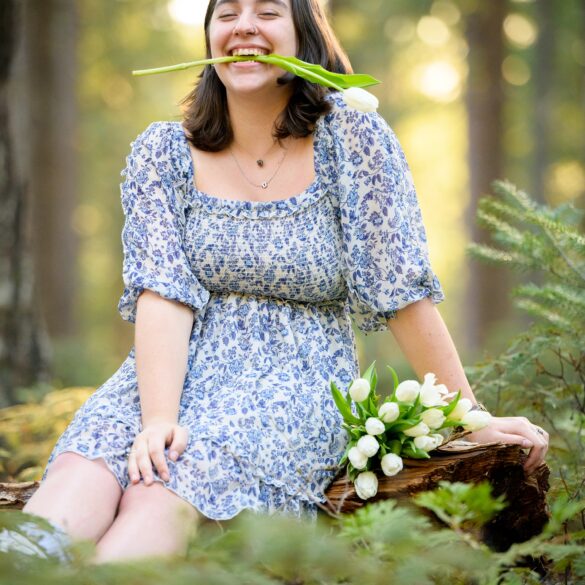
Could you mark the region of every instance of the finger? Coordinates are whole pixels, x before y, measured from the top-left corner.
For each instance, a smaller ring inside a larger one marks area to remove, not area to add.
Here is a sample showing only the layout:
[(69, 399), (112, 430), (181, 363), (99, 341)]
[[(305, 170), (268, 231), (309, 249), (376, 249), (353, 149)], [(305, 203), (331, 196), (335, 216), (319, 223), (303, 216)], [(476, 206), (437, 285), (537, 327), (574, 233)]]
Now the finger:
[(139, 469), (139, 471), (143, 478), (146, 485), (150, 485), (153, 481), (152, 464), (148, 449), (147, 443), (144, 447), (141, 446), (137, 448), (136, 455), (137, 462)]
[(504, 443), (517, 444), (524, 448), (531, 448), (535, 445), (533, 441), (523, 436), (523, 435), (507, 433), (500, 433), (497, 439)]
[(188, 430), (184, 427), (179, 426), (177, 425), (174, 429), (173, 439), (171, 444), (169, 448), (169, 456), (171, 460), (176, 461), (186, 448), (188, 441)]
[(138, 482), (140, 478), (139, 471), (136, 459), (136, 452), (133, 450), (131, 450), (128, 460), (128, 472), (131, 482), (134, 484)]
[(527, 459), (523, 466), (528, 473), (532, 473), (544, 460), (545, 455), (548, 448), (548, 442), (543, 438), (539, 438), (531, 450)]
[(165, 438), (159, 435), (149, 437), (148, 441), (148, 445), (150, 457), (163, 481), (169, 481), (170, 476), (165, 457), (164, 452)]

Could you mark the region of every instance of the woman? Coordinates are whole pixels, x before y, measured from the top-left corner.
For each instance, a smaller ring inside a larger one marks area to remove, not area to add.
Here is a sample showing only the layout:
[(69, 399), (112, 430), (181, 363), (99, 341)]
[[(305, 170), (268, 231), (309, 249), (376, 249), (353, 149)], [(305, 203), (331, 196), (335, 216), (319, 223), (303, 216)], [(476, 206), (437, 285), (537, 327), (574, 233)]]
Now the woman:
[[(203, 516), (225, 521), (245, 509), (313, 517), (345, 446), (346, 436), (328, 390), (331, 378), (343, 388), (359, 374), (350, 315), (363, 331), (390, 329), (419, 377), (434, 371), (439, 381), (476, 402), (446, 327), (434, 305), (444, 299), (441, 287), (429, 264), (425, 234), (408, 165), (396, 137), (378, 114), (362, 114), (346, 105), (338, 95), (255, 61), (208, 66), (187, 104), (185, 123), (154, 122), (133, 142), (122, 187), (125, 290), (118, 306), (123, 318), (135, 323), (135, 346), (119, 370), (82, 407), (51, 453), (41, 486), (24, 509), (62, 527), (73, 538), (97, 541), (96, 562), (184, 551), (189, 529)], [(315, 0), (211, 0), (205, 22), (208, 56), (259, 53), (292, 55), (342, 73), (351, 69)], [(523, 417), (501, 417), (469, 437), (473, 441), (518, 443), (531, 449), (525, 468), (531, 473), (544, 459), (548, 435)]]

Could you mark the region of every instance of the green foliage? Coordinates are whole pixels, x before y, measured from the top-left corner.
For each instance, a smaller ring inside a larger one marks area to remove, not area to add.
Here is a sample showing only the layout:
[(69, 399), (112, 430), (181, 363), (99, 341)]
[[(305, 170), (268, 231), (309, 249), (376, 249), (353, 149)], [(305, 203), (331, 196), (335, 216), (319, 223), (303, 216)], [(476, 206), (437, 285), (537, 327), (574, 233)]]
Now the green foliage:
[[(60, 564), (54, 559), (44, 559), (16, 552), (0, 553), (0, 583), (13, 585), (33, 583), (40, 585), (89, 583), (103, 585), (116, 583), (170, 585), (186, 583), (273, 585), (278, 584), (319, 585), (361, 583), (387, 585), (390, 574), (393, 582), (421, 585), (488, 585), (520, 583), (538, 583), (539, 574), (526, 566), (525, 558), (542, 557), (541, 565), (548, 564), (551, 583), (569, 569), (568, 583), (579, 583), (585, 567), (582, 550), (585, 539), (583, 532), (572, 532), (566, 528), (585, 509), (585, 502), (554, 505), (550, 523), (542, 534), (503, 553), (493, 552), (462, 529), (439, 528), (416, 508), (400, 505), (393, 499), (367, 505), (352, 514), (333, 519), (322, 516), (314, 523), (279, 515), (267, 516), (246, 511), (223, 525), (205, 523), (191, 539), (186, 555), (169, 558), (151, 558), (130, 562), (96, 565), (90, 564), (96, 547), (89, 541), (76, 542), (68, 548), (71, 564)], [(427, 493), (425, 499), (444, 515), (458, 502), (461, 508), (469, 505), (469, 510), (459, 514), (482, 522), (501, 505), (482, 485), (472, 486), (445, 483), (437, 491)], [(53, 530), (41, 518), (16, 511), (7, 511), (0, 514), (0, 529), (16, 530), (26, 537), (22, 522), (31, 522), (48, 531)], [(30, 536), (32, 550), (40, 547), (39, 536)]]
[(0, 482), (14, 482), (39, 480), (52, 448), (73, 417), (74, 413), (89, 396), (93, 390), (92, 388), (72, 388), (48, 392), (39, 403), (22, 404), (0, 409)]
[(431, 510), (448, 525), (455, 529), (459, 529), (466, 525), (481, 526), (490, 520), (500, 511), (506, 507), (504, 495), (494, 499), (491, 495), (491, 485), (487, 482), (482, 482), (476, 485), (459, 482), (452, 483), (445, 481), (439, 482), (440, 487), (431, 492), (424, 492), (414, 498), (416, 503)]
[(517, 336), (500, 356), (468, 369), (469, 378), (495, 415), (523, 414), (550, 433), (548, 461), (552, 469), (552, 494), (565, 492), (576, 500), (584, 496), (585, 443), (585, 238), (582, 233), (583, 212), (570, 205), (562, 205), (554, 209), (537, 203), (509, 182), (494, 182), (495, 195), (481, 200), (478, 213), (478, 220), (492, 232), (493, 240), (499, 247), (472, 245), (468, 250), (474, 257), (531, 275), (537, 282), (527, 282), (515, 288), (513, 295), (516, 305), (535, 319), (527, 331)]

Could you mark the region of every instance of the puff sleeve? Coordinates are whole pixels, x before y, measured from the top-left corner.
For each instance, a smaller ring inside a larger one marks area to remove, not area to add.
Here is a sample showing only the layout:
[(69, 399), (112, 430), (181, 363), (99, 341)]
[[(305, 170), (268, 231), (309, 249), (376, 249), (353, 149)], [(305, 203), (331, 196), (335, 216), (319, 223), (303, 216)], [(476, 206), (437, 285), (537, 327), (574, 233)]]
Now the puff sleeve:
[(362, 113), (346, 106), (339, 116), (336, 131), (338, 142), (338, 180), (340, 184), (340, 219), (342, 234), (345, 278), (348, 288), (348, 302), (350, 313), (359, 329), (366, 332), (387, 330), (387, 320), (395, 316), (396, 311), (425, 297), (430, 297), (435, 304), (442, 301), (444, 296), (440, 283), (430, 266), (425, 229), (411, 173), (403, 151), (393, 131), (378, 113)]
[(124, 320), (135, 323), (136, 319), (137, 299), (144, 289), (152, 290), (167, 299), (180, 302), (195, 310), (201, 309), (209, 300), (209, 293), (198, 281), (193, 273), (183, 245), (183, 236), (185, 225), (185, 208), (183, 191), (175, 176), (177, 163), (172, 146), (173, 130), (168, 122), (154, 122), (131, 143), (131, 151), (126, 160), (126, 166), (120, 174), (126, 178), (121, 185), (121, 199), (125, 220), (122, 232), (124, 289), (118, 304), (118, 310)]

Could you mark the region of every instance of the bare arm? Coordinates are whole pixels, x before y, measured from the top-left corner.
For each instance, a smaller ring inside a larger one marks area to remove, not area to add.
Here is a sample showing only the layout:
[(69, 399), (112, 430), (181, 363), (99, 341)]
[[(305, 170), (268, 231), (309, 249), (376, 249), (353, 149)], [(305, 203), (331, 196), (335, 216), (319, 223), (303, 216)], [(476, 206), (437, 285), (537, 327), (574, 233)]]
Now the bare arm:
[(175, 462), (186, 447), (188, 440), (188, 430), (178, 424), (179, 406), (186, 373), (189, 339), (193, 321), (193, 311), (181, 303), (163, 298), (153, 291), (146, 290), (138, 297), (135, 328), (135, 347), (138, 388), (141, 404), (142, 430), (135, 438), (128, 460), (128, 472), (132, 483), (137, 483), (142, 475), (147, 486), (153, 483), (152, 462), (163, 480), (169, 482), (170, 474), (164, 453), (165, 447), (169, 446), (169, 457)]
[(461, 390), (462, 396), (470, 399), (474, 404), (477, 402), (464, 372), (463, 367), (452, 339), (438, 310), (429, 298), (424, 298), (397, 311), (395, 318), (388, 320), (388, 325), (408, 361), (420, 379), (428, 372), (433, 372), (437, 377), (438, 382), (446, 385), (450, 392)]
[[(420, 379), (428, 372), (433, 372), (437, 377), (438, 382), (445, 384), (450, 391), (461, 390), (462, 396), (470, 399), (473, 404), (477, 402), (466, 377), (460, 359), (444, 322), (437, 309), (428, 297), (409, 305), (398, 311), (395, 318), (388, 320), (388, 325), (404, 354)], [(469, 440), (481, 443), (500, 442), (517, 444), (530, 449), (530, 453), (523, 466), (530, 474), (543, 462), (548, 446), (548, 433), (530, 422), (526, 417), (494, 417), (489, 425), (468, 435)]]
[(141, 406), (143, 427), (156, 421), (177, 422), (181, 395), (186, 373), (189, 337), (193, 323), (193, 311), (181, 303), (168, 300), (149, 290), (145, 290), (138, 299), (135, 333), (136, 366)]

